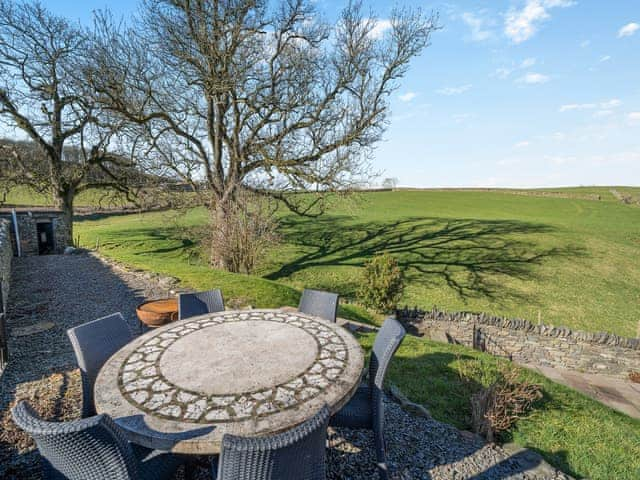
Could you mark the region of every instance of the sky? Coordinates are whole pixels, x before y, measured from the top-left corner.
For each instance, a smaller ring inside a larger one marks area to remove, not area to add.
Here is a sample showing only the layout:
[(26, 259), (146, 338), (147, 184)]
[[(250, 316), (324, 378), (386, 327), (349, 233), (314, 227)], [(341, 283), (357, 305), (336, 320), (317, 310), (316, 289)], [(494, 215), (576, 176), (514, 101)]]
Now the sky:
[[(433, 35), (431, 45), (416, 59), (391, 100), (392, 116), (384, 141), (377, 146), (373, 158), (373, 170), (385, 177), (396, 177), (400, 186), (425, 187), (531, 187), (575, 185), (640, 185), (640, 0), (502, 0), (437, 2), (400, 0), (396, 2), (369, 1), (379, 20), (379, 31), (384, 32), (392, 5), (417, 7), (439, 13), (441, 29)], [(90, 22), (92, 10), (108, 6), (116, 15), (129, 16), (135, 9), (135, 2), (98, 0), (70, 1), (48, 0), (43, 2), (51, 11), (85, 22)], [(346, 1), (316, 0), (317, 8), (329, 19), (335, 18)]]

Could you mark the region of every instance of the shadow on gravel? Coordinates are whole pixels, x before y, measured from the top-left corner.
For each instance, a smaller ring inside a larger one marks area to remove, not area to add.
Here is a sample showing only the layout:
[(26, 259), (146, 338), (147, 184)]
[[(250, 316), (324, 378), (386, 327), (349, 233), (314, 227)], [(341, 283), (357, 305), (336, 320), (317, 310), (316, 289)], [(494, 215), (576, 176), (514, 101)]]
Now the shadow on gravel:
[[(153, 286), (139, 285), (132, 286), (92, 255), (66, 255), (35, 256), (14, 259), (7, 322), (9, 337), (9, 362), (0, 379), (0, 478), (40, 478), (39, 457), (30, 438), (14, 425), (9, 409), (20, 399), (26, 399), (44, 419), (59, 420), (80, 418), (81, 383), (71, 345), (66, 335), (66, 329), (117, 311), (122, 312), (135, 333), (140, 332), (134, 308), (148, 296), (164, 296), (166, 292), (151, 290)], [(52, 327), (34, 334), (18, 336), (11, 332), (16, 328), (42, 325), (42, 322), (53, 322)]]

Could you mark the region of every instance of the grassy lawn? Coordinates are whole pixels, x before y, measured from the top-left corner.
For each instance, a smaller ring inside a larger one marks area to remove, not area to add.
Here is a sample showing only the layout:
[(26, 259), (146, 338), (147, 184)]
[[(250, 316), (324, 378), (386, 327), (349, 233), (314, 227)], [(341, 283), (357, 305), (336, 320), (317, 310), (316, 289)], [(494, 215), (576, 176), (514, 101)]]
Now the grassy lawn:
[[(80, 207), (93, 207), (97, 206), (112, 207), (119, 207), (127, 204), (126, 198), (122, 195), (115, 192), (110, 192), (109, 195), (105, 195), (105, 190), (91, 189), (81, 193), (76, 197), (75, 206)], [(6, 200), (6, 204), (18, 205), (41, 206), (47, 206), (52, 204), (51, 198), (45, 194), (41, 194), (25, 187), (14, 187), (8, 194)]]
[(77, 222), (76, 229), (85, 245), (92, 247), (99, 241), (102, 253), (120, 258), (136, 265), (173, 274), (195, 285), (215, 285), (228, 282), (233, 295), (245, 297), (255, 304), (287, 303), (273, 296), (263, 297), (256, 285), (270, 285), (269, 280), (298, 289), (306, 286), (334, 290), (346, 297), (354, 297), (364, 261), (376, 252), (387, 251), (396, 257), (406, 272), (407, 286), (402, 303), (429, 308), (435, 304), (441, 309), (481, 311), (593, 331), (608, 331), (627, 336), (635, 336), (638, 319), (636, 309), (628, 307), (640, 302), (640, 270), (632, 259), (640, 257), (640, 208), (623, 205), (619, 202), (513, 195), (495, 192), (451, 191), (402, 191), (363, 194), (349, 202), (336, 202), (330, 213), (315, 219), (298, 217), (282, 211), (282, 244), (273, 249), (255, 277), (236, 277), (209, 270), (197, 256), (199, 250), (192, 229), (206, 224), (207, 216), (205, 210), (195, 209), (186, 214), (164, 213), (110, 217)]
[[(640, 254), (640, 209), (613, 202), (511, 195), (495, 192), (439, 192), (388, 192), (363, 195), (356, 203), (338, 203), (330, 214), (318, 219), (305, 219), (282, 213), (282, 242), (256, 276), (236, 275), (209, 269), (198, 256), (200, 248), (192, 233), (206, 222), (206, 212), (197, 209), (181, 214), (169, 212), (107, 217), (77, 222), (76, 230), (85, 246), (99, 247), (102, 254), (141, 268), (173, 275), (192, 288), (221, 287), (227, 299), (239, 299), (251, 305), (269, 307), (297, 304), (301, 286), (335, 289), (348, 296), (354, 293), (363, 261), (377, 251), (390, 251), (406, 267), (409, 284), (405, 297), (406, 303), (450, 309), (470, 309), (523, 317), (587, 329), (611, 330), (624, 335), (633, 335), (638, 318), (628, 306), (638, 304), (640, 275), (631, 260)], [(640, 423), (575, 392), (529, 372), (532, 379), (543, 385), (545, 395), (533, 414), (521, 420), (505, 439), (539, 451), (548, 461), (576, 477), (631, 479), (640, 478)], [(389, 378), (413, 400), (427, 405), (435, 418), (469, 429), (471, 393), (489, 382), (501, 360), (464, 348), (407, 337), (392, 366)], [(381, 318), (349, 304), (340, 311), (341, 316), (379, 324)], [(361, 336), (363, 347), (370, 348), (374, 335)], [(460, 370), (467, 372), (472, 381), (461, 379)]]
[[(543, 387), (544, 397), (537, 405), (532, 414), (518, 421), (516, 427), (502, 438), (539, 452), (550, 463), (577, 478), (606, 479), (640, 479), (640, 421), (632, 419), (570, 389), (552, 382), (534, 372), (524, 371), (524, 376)], [(462, 347), (434, 342), (414, 337), (407, 337), (396, 355), (389, 372), (389, 381), (397, 385), (412, 400), (426, 405), (436, 419), (453, 424), (462, 429), (470, 429), (470, 396), (482, 385), (486, 386), (495, 376), (500, 359)], [(360, 336), (361, 343), (368, 351), (373, 344), (374, 333)], [(471, 381), (461, 378), (462, 371)]]

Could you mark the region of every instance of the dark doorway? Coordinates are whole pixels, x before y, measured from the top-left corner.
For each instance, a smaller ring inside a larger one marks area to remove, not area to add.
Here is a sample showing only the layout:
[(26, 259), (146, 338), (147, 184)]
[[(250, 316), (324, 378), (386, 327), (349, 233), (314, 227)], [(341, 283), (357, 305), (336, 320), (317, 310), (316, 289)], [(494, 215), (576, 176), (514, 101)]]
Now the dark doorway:
[(39, 254), (41, 255), (53, 253), (54, 249), (54, 243), (53, 226), (52, 222), (45, 222), (41, 223), (37, 223), (38, 246)]

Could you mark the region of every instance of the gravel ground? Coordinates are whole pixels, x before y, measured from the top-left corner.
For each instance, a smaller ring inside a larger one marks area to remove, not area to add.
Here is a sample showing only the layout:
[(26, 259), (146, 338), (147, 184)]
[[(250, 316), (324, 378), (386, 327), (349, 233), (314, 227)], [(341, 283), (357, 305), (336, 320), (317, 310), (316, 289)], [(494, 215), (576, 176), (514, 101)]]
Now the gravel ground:
[[(138, 271), (132, 271), (108, 265), (91, 255), (79, 255), (15, 258), (10, 297), (9, 322), (11, 360), (0, 381), (0, 479), (40, 479), (38, 456), (29, 437), (18, 429), (11, 420), (9, 409), (18, 399), (28, 399), (45, 418), (70, 419), (79, 417), (81, 385), (72, 350), (65, 333), (68, 328), (116, 311), (121, 311), (135, 332), (139, 329), (135, 316), (135, 306), (145, 298), (166, 296), (173, 285), (169, 280)], [(501, 448), (485, 444), (475, 436), (429, 418), (413, 417), (389, 399), (387, 403), (387, 426), (386, 431), (392, 479), (570, 479), (527, 452), (507, 452)], [(366, 431), (330, 430), (328, 454), (329, 479), (376, 479), (372, 435)], [(198, 479), (211, 478), (204, 468), (195, 473)], [(15, 333), (25, 333), (23, 327), (33, 327), (37, 333), (19, 336)]]

